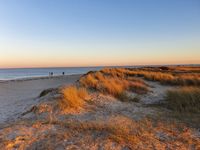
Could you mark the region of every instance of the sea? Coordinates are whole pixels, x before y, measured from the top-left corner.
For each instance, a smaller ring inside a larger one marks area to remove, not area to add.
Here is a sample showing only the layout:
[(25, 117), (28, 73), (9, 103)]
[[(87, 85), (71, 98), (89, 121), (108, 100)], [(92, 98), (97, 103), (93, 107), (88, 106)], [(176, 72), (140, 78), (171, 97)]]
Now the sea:
[(58, 68), (14, 68), (4, 69), (0, 69), (0, 79), (1, 81), (8, 80), (24, 79), (28, 78), (41, 77), (45, 77), (49, 76), (49, 73), (53, 72), (53, 76), (56, 76), (63, 75), (63, 71), (65, 75), (83, 74), (84, 74), (90, 71), (96, 71), (101, 69), (104, 67), (64, 67), (60, 68), (60, 67)]

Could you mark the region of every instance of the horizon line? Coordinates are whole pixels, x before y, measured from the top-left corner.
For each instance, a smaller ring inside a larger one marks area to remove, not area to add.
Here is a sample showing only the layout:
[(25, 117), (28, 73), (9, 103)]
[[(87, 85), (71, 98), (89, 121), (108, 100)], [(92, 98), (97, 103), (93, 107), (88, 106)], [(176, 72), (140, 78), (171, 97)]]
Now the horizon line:
[(198, 64), (187, 64), (181, 63), (179, 64), (147, 64), (131, 65), (102, 65), (86, 66), (57, 66), (41, 67), (0, 67), (0, 69), (41, 69), (56, 68), (91, 68), (100, 67), (98, 68), (103, 67), (135, 67), (150, 66), (177, 66), (181, 65), (186, 66), (199, 66), (200, 64), (200, 63)]

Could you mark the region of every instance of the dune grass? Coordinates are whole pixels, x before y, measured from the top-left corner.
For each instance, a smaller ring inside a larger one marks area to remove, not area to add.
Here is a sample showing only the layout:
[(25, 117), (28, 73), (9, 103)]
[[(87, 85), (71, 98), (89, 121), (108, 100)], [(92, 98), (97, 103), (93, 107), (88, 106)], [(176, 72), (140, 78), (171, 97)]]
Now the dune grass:
[(75, 86), (68, 86), (70, 87), (66, 87), (61, 90), (61, 95), (62, 93), (63, 97), (59, 102), (59, 107), (64, 110), (68, 108), (77, 108), (75, 109), (82, 107), (84, 103), (84, 100), (88, 97), (88, 93), (86, 89), (84, 88), (78, 88)]
[(190, 72), (195, 73), (200, 73), (200, 67), (198, 66), (170, 66), (169, 68), (172, 70), (186, 72), (192, 73)]
[(93, 90), (96, 90), (105, 94), (109, 94), (117, 98), (125, 100), (126, 99), (128, 99), (128, 97), (126, 93), (126, 91), (129, 91), (134, 92), (140, 94), (144, 94), (148, 92), (148, 87), (146, 83), (145, 85), (145, 82), (140, 79), (139, 79), (132, 77), (126, 77), (124, 73), (116, 71), (109, 71), (109, 69), (107, 70), (110, 72), (105, 72), (105, 70), (100, 71), (91, 73), (86, 75), (82, 77), (81, 78), (79, 81), (80, 85)]
[(89, 74), (87, 75), (86, 75), (80, 79), (80, 83), (84, 86), (90, 88), (94, 88), (95, 89), (97, 85), (97, 81), (98, 83), (97, 79), (96, 79), (91, 75), (93, 74)]
[[(133, 92), (139, 94), (146, 94), (148, 91), (148, 86), (141, 78), (139, 79), (138, 77), (141, 77), (147, 80), (160, 82), (160, 83), (165, 85), (188, 86), (193, 86), (198, 87), (200, 84), (200, 75), (197, 73), (190, 72), (185, 73), (185, 70), (190, 71), (192, 67), (189, 67), (177, 69), (178, 71), (183, 70), (183, 73), (175, 73), (177, 68), (165, 67), (155, 68), (157, 67), (152, 67), (148, 68), (139, 68), (141, 69), (133, 68), (105, 68), (99, 71), (89, 73), (81, 78), (80, 80), (80, 84), (84, 87), (102, 92), (103, 93), (112, 95), (117, 98), (123, 101), (126, 101), (131, 98), (127, 95), (127, 91)], [(199, 68), (195, 68), (193, 69), (197, 69)], [(175, 71), (172, 70), (174, 69)]]
[(153, 81), (157, 81), (161, 83), (162, 84), (174, 85), (185, 86), (199, 86), (200, 84), (200, 75), (197, 73), (190, 72), (184, 73), (186, 72), (180, 73), (176, 73), (172, 70), (164, 71), (160, 70), (160, 68), (153, 67), (149, 68), (142, 68), (138, 69), (132, 68), (111, 68), (113, 69), (106, 68), (100, 71), (103, 73), (107, 75), (120, 77), (121, 78), (133, 76), (142, 77), (147, 80)]
[[(164, 122), (160, 120), (156, 122), (146, 118), (141, 120), (135, 121), (127, 117), (118, 115), (119, 116), (112, 116), (107, 119), (103, 120), (101, 119), (85, 121), (74, 121), (74, 120), (56, 121), (51, 123), (61, 128), (63, 134), (68, 134), (67, 139), (71, 141), (74, 139), (80, 141), (82, 141), (83, 145), (92, 144), (100, 144), (102, 148), (104, 143), (110, 142), (112, 143), (114, 142), (116, 146), (121, 146), (120, 150), (125, 148), (124, 147), (131, 149), (166, 149), (166, 147), (169, 149), (187, 149), (191, 146), (194, 150), (199, 148), (199, 140), (192, 135), (192, 131), (188, 128), (184, 127), (180, 124), (169, 122)], [(73, 136), (69, 136), (70, 133)], [(59, 139), (62, 140), (63, 138)]]
[(139, 70), (137, 71), (129, 71), (130, 75), (143, 77), (148, 80), (153, 81), (157, 81), (161, 83), (162, 84), (175, 85), (184, 86), (188, 85), (188, 86), (192, 85), (196, 86), (200, 85), (200, 76), (195, 74), (177, 74), (167, 73), (159, 72), (147, 71), (143, 71)]
[(199, 113), (200, 111), (200, 88), (194, 87), (184, 87), (176, 90), (172, 90), (168, 91), (166, 97), (167, 107), (175, 111), (180, 112), (188, 112)]

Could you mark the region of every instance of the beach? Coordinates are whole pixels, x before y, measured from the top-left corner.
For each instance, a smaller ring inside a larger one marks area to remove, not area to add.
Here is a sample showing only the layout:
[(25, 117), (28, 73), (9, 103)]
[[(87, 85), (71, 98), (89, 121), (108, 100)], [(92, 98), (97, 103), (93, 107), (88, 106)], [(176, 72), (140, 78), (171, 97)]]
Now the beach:
[(200, 0), (186, 1), (175, 0), (171, 1), (116, 1), (112, 0), (104, 1), (84, 0), (74, 1), (48, 1), (30, 0), (16, 1), (0, 0), (0, 83), (0, 150), (200, 150), (200, 41)]
[(68, 85), (72, 84), (78, 80), (81, 75), (76, 75), (57, 76), (51, 77), (42, 77), (32, 78), (13, 80), (0, 82), (0, 123), (3, 123), (10, 120), (16, 119), (17, 116), (22, 113), (28, 108), (36, 103), (35, 100), (43, 90), (50, 88), (55, 88), (64, 85)]
[(106, 68), (99, 71), (91, 71), (86, 74), (46, 77), (29, 78), (17, 80), (4, 81), (0, 83), (0, 148), (9, 150), (22, 149), (28, 149), (32, 150), (37, 149), (58, 149), (62, 150), (67, 149), (116, 149), (120, 150), (125, 149), (129, 150), (134, 149), (199, 149), (200, 136), (199, 127), (199, 104), (200, 86), (199, 77), (193, 73), (200, 70), (195, 67), (178, 67), (174, 69), (174, 67), (150, 67), (146, 68)]

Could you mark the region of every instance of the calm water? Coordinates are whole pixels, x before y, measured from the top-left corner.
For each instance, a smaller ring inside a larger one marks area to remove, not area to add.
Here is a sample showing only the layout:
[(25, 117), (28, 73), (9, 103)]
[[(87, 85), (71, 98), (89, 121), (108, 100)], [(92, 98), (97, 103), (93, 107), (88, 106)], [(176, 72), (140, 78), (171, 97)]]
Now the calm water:
[(88, 71), (95, 70), (93, 71), (102, 69), (102, 67), (77, 67), (71, 68), (72, 67), (68, 68), (35, 68), (17, 69), (0, 69), (0, 80), (7, 80), (18, 79), (25, 78), (38, 77), (42, 77), (49, 76), (49, 72), (53, 72), (55, 76), (56, 75), (62, 75), (62, 72), (65, 72), (65, 75), (80, 74), (87, 73)]
[[(0, 80), (8, 80), (19, 79), (35, 77), (42, 77), (49, 76), (49, 72), (53, 72), (54, 76), (61, 75), (62, 75), (63, 72), (65, 72), (65, 75), (82, 74), (86, 73), (89, 71), (94, 71), (99, 70), (105, 67), (66, 67), (64, 68), (31, 68), (13, 69), (0, 69)], [(122, 67), (130, 67), (128, 68), (143, 67), (141, 66), (121, 66)], [(108, 67), (110, 68), (121, 67), (119, 66), (110, 66)], [(147, 65), (150, 66), (160, 66), (158, 65)]]

